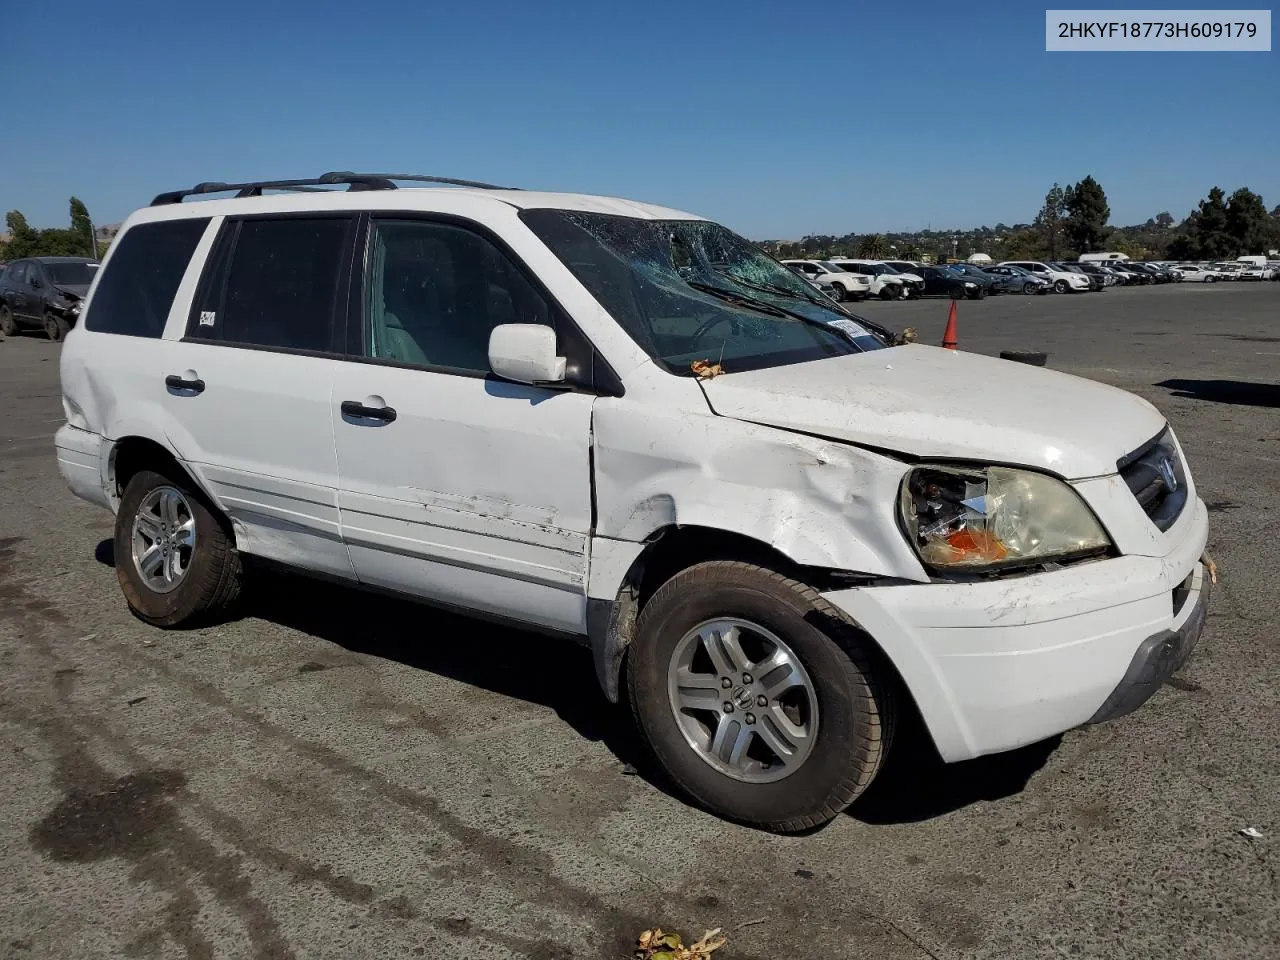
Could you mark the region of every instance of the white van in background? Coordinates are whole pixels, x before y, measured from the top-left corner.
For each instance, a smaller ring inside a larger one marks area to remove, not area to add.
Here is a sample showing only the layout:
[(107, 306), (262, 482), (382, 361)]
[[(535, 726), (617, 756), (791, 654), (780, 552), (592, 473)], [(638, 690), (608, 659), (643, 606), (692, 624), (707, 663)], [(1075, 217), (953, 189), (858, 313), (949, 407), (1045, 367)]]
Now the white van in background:
[(1127, 261), (1131, 258), (1128, 255), (1117, 252), (1100, 252), (1096, 253), (1086, 253), (1079, 256), (1078, 261), (1083, 263), (1094, 262)]

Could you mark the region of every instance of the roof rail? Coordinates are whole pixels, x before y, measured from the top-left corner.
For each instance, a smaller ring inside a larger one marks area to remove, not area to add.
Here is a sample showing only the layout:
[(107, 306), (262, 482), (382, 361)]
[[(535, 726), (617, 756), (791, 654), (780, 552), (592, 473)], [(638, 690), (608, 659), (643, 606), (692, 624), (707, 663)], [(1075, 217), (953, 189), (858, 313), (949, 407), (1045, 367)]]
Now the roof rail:
[(263, 191), (268, 189), (305, 192), (323, 192), (318, 188), (346, 184), (349, 191), (382, 190), (397, 190), (396, 180), (499, 190), (520, 188), (503, 187), (482, 182), (442, 177), (410, 174), (377, 174), (337, 171), (326, 173), (317, 178), (229, 183), (217, 181), (200, 183), (189, 189), (172, 191), (159, 194), (151, 201), (151, 206), (180, 203), (188, 196), (236, 191), (236, 198), (261, 196)]

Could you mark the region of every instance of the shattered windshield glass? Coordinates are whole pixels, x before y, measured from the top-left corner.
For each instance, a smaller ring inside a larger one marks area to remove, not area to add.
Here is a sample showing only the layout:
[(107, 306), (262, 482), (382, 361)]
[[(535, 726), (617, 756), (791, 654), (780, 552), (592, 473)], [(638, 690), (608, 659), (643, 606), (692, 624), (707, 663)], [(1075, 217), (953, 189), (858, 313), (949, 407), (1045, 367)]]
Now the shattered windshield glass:
[(530, 209), (519, 215), (653, 360), (674, 374), (689, 375), (695, 361), (719, 362), (728, 373), (858, 353), (887, 346), (872, 330), (822, 296), (813, 286), (723, 226), (706, 221), (652, 220), (567, 210)]

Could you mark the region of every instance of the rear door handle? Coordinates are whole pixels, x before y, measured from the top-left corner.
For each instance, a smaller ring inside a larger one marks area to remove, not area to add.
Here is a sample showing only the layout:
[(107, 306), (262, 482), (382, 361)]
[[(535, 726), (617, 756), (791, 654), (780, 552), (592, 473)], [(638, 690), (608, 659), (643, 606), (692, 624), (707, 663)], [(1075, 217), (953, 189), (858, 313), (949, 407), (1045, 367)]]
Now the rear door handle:
[(341, 411), (343, 415), (355, 418), (374, 420), (390, 423), (396, 419), (397, 414), (395, 409), (389, 406), (369, 406), (357, 401), (347, 400), (341, 402)]
[(166, 387), (175, 390), (188, 392), (198, 394), (203, 392), (205, 388), (205, 382), (201, 379), (197, 377), (188, 378), (181, 375), (168, 375), (165, 380)]

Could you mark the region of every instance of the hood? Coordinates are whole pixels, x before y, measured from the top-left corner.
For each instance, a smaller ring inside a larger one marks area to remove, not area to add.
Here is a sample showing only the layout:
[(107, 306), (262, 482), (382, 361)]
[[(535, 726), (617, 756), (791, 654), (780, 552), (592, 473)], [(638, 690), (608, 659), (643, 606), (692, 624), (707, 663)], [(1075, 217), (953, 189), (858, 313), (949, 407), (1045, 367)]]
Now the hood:
[(1161, 432), (1167, 421), (1153, 405), (1132, 394), (1100, 383), (1030, 365), (968, 353), (915, 344), (906, 346), (755, 371), (728, 374), (700, 381), (711, 408), (718, 415), (804, 432), (916, 457), (995, 462), (1040, 468), (1070, 479), (1114, 474), (1118, 460)]
[(89, 284), (54, 284), (55, 288), (64, 293), (69, 294), (81, 299), (85, 297), (88, 291)]

